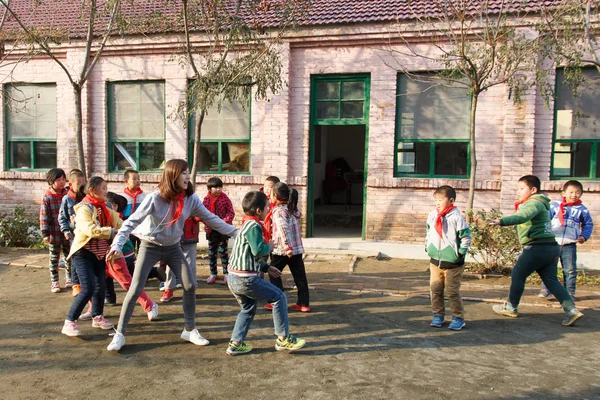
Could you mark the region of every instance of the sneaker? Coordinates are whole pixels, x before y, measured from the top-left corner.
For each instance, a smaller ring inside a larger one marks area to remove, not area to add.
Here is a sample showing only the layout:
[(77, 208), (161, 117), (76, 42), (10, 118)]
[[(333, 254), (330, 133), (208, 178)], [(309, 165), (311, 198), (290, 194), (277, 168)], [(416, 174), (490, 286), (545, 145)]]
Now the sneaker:
[(188, 341), (196, 345), (205, 346), (209, 344), (210, 342), (205, 338), (201, 335), (197, 329), (195, 329), (190, 332), (184, 329), (181, 335), (181, 339)]
[(53, 281), (51, 284), (51, 292), (53, 293), (57, 293), (61, 292), (61, 290), (60, 285), (58, 281)]
[(518, 313), (517, 308), (512, 307), (507, 303), (505, 303), (501, 305), (495, 305), (492, 307), (494, 312), (498, 314), (514, 318), (518, 317)]
[(304, 339), (296, 337), (292, 335), (288, 335), (283, 341), (277, 338), (275, 348), (277, 351), (284, 350), (293, 351), (301, 349), (307, 343)]
[(550, 298), (552, 296), (551, 292), (547, 289), (543, 289), (539, 292), (538, 297), (541, 298), (547, 299)]
[(81, 290), (81, 285), (79, 284), (74, 284), (72, 287), (72, 296), (75, 297), (78, 295)]
[(572, 326), (575, 322), (576, 321), (584, 316), (584, 314), (579, 311), (580, 310), (574, 309), (570, 311), (566, 314), (566, 315), (562, 321), (562, 325), (565, 326)]
[(452, 320), (449, 326), (449, 329), (457, 331), (462, 329), (466, 324), (464, 320), (464, 318), (452, 317)]
[(303, 306), (296, 304), (295, 304), (291, 306), (292, 309), (298, 311), (305, 313), (311, 312), (310, 311), (310, 307), (308, 306)]
[(214, 284), (216, 280), (217, 276), (215, 275), (211, 275), (206, 279), (206, 283), (209, 284)]
[(160, 302), (166, 303), (170, 301), (173, 297), (174, 295), (173, 290), (169, 289), (165, 289), (160, 299)]
[(266, 309), (270, 311), (274, 310), (273, 309), (273, 305), (270, 303), (266, 303), (264, 307)]
[(69, 289), (67, 288), (72, 288), (73, 285), (71, 280), (70, 278), (66, 278), (65, 287), (65, 288)]
[(444, 322), (444, 316), (439, 314), (434, 314), (432, 321), (430, 324), (430, 326), (438, 328), (441, 328)]
[(237, 345), (233, 343), (235, 342), (230, 341), (226, 353), (233, 356), (235, 355), (249, 353), (253, 349), (252, 345), (243, 342)]
[(80, 335), (80, 331), (76, 322), (65, 320), (64, 325), (61, 331), (61, 333), (67, 336), (73, 337), (78, 336)]
[(107, 350), (112, 351), (119, 351), (126, 342), (125, 338), (123, 334), (119, 332), (116, 332), (113, 337), (111, 343), (107, 346)]
[(159, 291), (164, 291), (165, 289), (165, 284), (164, 282), (160, 282), (159, 285)]
[(150, 321), (157, 320), (159, 315), (158, 309), (158, 305), (155, 303), (154, 303), (150, 311), (147, 312), (148, 320)]
[(176, 279), (176, 288), (182, 288), (182, 284), (180, 280)]
[(88, 308), (87, 312), (80, 315), (79, 320), (84, 321), (91, 320), (92, 318), (92, 309), (91, 304)]
[(104, 303), (106, 306), (110, 306), (112, 307), (117, 305), (116, 299), (105, 299)]
[(109, 321), (105, 319), (103, 315), (99, 315), (97, 316), (92, 318), (92, 327), (99, 328), (103, 330), (105, 330), (112, 329), (114, 325)]

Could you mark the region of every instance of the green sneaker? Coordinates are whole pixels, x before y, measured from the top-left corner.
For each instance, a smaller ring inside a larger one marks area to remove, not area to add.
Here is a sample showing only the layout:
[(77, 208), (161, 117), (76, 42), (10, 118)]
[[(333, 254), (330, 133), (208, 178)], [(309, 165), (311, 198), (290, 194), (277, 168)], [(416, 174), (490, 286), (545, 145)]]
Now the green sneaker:
[(253, 349), (252, 345), (243, 342), (239, 344), (236, 345), (234, 342), (230, 341), (226, 353), (230, 355), (235, 355), (249, 353)]
[(288, 335), (283, 341), (277, 338), (275, 348), (277, 351), (284, 350), (293, 351), (301, 349), (307, 343), (304, 339), (296, 337), (292, 335)]
[(579, 311), (580, 310), (574, 309), (567, 313), (561, 323), (562, 323), (563, 326), (572, 326), (575, 322), (576, 321), (584, 316), (584, 314)]
[(494, 312), (498, 314), (514, 318), (518, 317), (518, 309), (513, 307), (508, 304), (509, 303), (505, 303), (501, 305), (495, 305), (492, 307)]

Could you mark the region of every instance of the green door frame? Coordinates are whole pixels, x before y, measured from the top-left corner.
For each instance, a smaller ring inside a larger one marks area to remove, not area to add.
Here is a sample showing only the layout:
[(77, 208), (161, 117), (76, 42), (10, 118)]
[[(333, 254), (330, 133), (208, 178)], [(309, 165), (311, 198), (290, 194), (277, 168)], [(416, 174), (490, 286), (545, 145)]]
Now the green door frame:
[[(363, 125), (365, 128), (365, 138), (364, 175), (363, 179), (364, 183), (363, 198), (363, 216), (361, 238), (365, 240), (366, 227), (367, 191), (368, 161), (369, 125), (370, 93), (370, 74), (337, 74), (333, 75), (311, 75), (310, 90), (309, 144), (308, 165), (307, 199), (307, 218), (306, 237), (312, 237), (314, 232), (314, 184), (315, 138), (315, 126), (334, 126)], [(363, 118), (350, 118), (318, 119), (317, 114), (316, 87), (319, 82), (364, 82), (363, 113)]]

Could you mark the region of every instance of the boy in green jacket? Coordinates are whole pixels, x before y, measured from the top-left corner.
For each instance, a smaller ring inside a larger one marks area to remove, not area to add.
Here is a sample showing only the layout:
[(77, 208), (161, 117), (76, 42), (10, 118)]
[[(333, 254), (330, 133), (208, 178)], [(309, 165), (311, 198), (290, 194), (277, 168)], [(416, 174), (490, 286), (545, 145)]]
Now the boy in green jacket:
[(576, 320), (584, 316), (576, 307), (570, 295), (563, 285), (557, 280), (557, 266), (560, 249), (552, 231), (549, 213), (550, 205), (550, 199), (540, 193), (541, 182), (537, 176), (527, 175), (520, 178), (518, 182), (518, 200), (515, 204), (516, 214), (490, 221), (491, 224), (503, 226), (517, 225), (517, 230), (523, 250), (512, 271), (508, 299), (506, 304), (493, 306), (493, 310), (498, 314), (515, 318), (519, 315), (517, 309), (525, 287), (525, 282), (528, 276), (534, 272), (538, 273), (548, 290), (558, 299), (566, 313), (562, 323), (566, 326), (573, 325)]

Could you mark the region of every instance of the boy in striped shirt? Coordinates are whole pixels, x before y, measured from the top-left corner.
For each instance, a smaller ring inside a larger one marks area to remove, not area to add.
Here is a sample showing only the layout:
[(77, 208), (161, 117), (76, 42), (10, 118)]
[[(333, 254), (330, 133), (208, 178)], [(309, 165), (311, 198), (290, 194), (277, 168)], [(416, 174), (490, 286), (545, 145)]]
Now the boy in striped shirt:
[(275, 278), (281, 277), (281, 273), (277, 268), (270, 266), (259, 258), (270, 253), (272, 246), (268, 239), (268, 233), (264, 230), (262, 222), (269, 211), (269, 201), (264, 193), (256, 191), (247, 193), (243, 200), (242, 207), (245, 214), (242, 220), (242, 227), (234, 242), (229, 264), (229, 277), (227, 283), (229, 288), (241, 306), (226, 353), (230, 355), (246, 354), (252, 350), (252, 346), (244, 341), (255, 315), (257, 307), (257, 300), (263, 300), (273, 305), (273, 316), (276, 338), (275, 349), (293, 351), (302, 348), (305, 344), (305, 340), (289, 334), (289, 326), (287, 310), (287, 300), (285, 294), (275, 286), (260, 277), (260, 272), (267, 272)]

